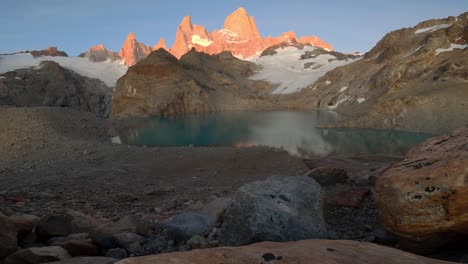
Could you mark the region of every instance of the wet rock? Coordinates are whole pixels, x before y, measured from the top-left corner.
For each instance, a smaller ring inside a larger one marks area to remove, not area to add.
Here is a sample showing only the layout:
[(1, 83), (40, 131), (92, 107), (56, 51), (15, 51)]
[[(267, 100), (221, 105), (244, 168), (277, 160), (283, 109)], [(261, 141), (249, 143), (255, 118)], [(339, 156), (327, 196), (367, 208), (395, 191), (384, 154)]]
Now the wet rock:
[(377, 181), (375, 198), (377, 206), (381, 213), (380, 218), (383, 225), (389, 232), (396, 234), (405, 247), (419, 246), (423, 245), (425, 250), (429, 248), (437, 248), (455, 239), (459, 236), (465, 236), (468, 225), (468, 184), (466, 180), (468, 176), (468, 128), (462, 128), (445, 135), (433, 138), (407, 152), (405, 160), (388, 169)]
[(22, 240), (24, 238), (33, 231), (34, 228), (38, 223), (40, 219), (39, 217), (33, 215), (21, 214), (16, 214), (11, 216), (10, 215), (9, 219), (15, 226), (18, 236), (18, 240)]
[(195, 236), (194, 236), (190, 239), (187, 242), (187, 246), (191, 249), (202, 249), (206, 248), (208, 243), (207, 242), (205, 238), (201, 236), (197, 235)]
[(4, 260), (4, 264), (26, 264), (45, 263), (64, 260), (70, 259), (71, 257), (66, 250), (61, 247), (57, 246), (52, 246), (50, 247), (45, 247), (31, 248), (20, 250), (9, 256)]
[(243, 245), (259, 241), (287, 241), (314, 238), (322, 238), (327, 236), (327, 231), (323, 215), (323, 194), (320, 185), (314, 180), (309, 177), (272, 177), (264, 181), (254, 182), (243, 186), (237, 191), (231, 204), (227, 209), (225, 217), (220, 233), (220, 241), (222, 245), (235, 246)]
[(211, 228), (215, 225), (215, 221), (214, 217), (208, 215), (196, 213), (183, 213), (174, 217), (166, 226), (165, 233), (169, 240), (174, 240), (179, 242), (187, 240), (196, 235), (202, 234)]
[(8, 218), (4, 216), (0, 216), (0, 260), (4, 258), (15, 251), (17, 248), (17, 234), (15, 226)]
[(283, 264), (304, 263), (322, 263), (359, 264), (369, 263), (392, 264), (396, 263), (403, 264), (448, 264), (449, 262), (442, 261), (419, 256), (392, 248), (385, 247), (370, 243), (364, 243), (355, 241), (323, 240), (301, 240), (303, 241), (276, 243), (274, 242), (264, 242), (241, 247), (231, 247), (196, 250), (182, 253), (162, 254), (122, 260), (118, 264), (151, 264), (156, 263), (161, 264), (178, 263), (182, 264), (195, 263), (211, 264), (226, 263), (279, 263)]
[(113, 249), (109, 249), (106, 253), (106, 257), (117, 259), (119, 259), (119, 260), (127, 258), (127, 256), (128, 256), (126, 251), (120, 248), (111, 248)]

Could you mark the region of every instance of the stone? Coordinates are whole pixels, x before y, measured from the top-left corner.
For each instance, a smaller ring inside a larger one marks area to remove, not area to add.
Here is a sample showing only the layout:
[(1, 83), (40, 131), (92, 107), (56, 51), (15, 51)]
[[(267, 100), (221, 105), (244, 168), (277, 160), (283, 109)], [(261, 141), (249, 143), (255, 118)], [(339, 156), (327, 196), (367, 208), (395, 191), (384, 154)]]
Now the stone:
[(99, 234), (94, 234), (93, 233), (92, 238), (99, 247), (104, 249), (107, 250), (114, 248), (116, 248), (119, 246), (117, 240), (113, 235), (105, 234), (101, 234), (97, 233)]
[(110, 258), (119, 259), (119, 260), (127, 258), (127, 256), (128, 256), (126, 251), (120, 248), (112, 248), (107, 251), (105, 256)]
[(214, 227), (215, 223), (216, 223), (214, 217), (208, 215), (197, 213), (192, 213), (188, 212), (177, 215), (166, 225), (164, 232), (167, 236), (169, 240), (174, 240), (180, 242), (187, 240), (196, 235), (200, 235)]
[(326, 187), (338, 184), (344, 184), (348, 183), (350, 179), (349, 178), (345, 170), (340, 169), (331, 167), (319, 167), (307, 173), (307, 176), (310, 177), (319, 183), (322, 187)]
[(112, 61), (120, 60), (121, 59), (119, 55), (117, 53), (110, 50), (106, 49), (104, 45), (100, 44), (92, 47), (85, 52), (79, 55), (79, 57), (87, 58), (91, 61), (95, 62)]
[(343, 190), (339, 191), (331, 196), (327, 201), (327, 205), (335, 207), (359, 208), (363, 199), (370, 193), (370, 189), (367, 187), (351, 186), (346, 188)]
[(66, 210), (68, 211), (59, 212), (52, 214), (47, 215), (41, 218), (36, 228), (36, 232), (38, 236), (42, 239), (48, 239), (55, 236), (65, 236), (76, 233), (92, 233), (95, 229), (98, 222), (91, 217), (74, 210)]
[(244, 185), (237, 191), (231, 204), (227, 209), (222, 227), (220, 231), (220, 244), (230, 246), (238, 246), (261, 241), (286, 241), (316, 238), (326, 238), (327, 230), (323, 215), (323, 193), (319, 184), (311, 178), (305, 176), (299, 177), (281, 177), (271, 177), (265, 181), (259, 181)]
[(447, 134), (433, 138), (417, 146), (409, 151), (403, 161), (386, 170), (382, 176), (377, 180), (375, 195), (376, 205), (380, 212), (380, 221), (387, 230), (395, 235), (408, 246), (414, 244), (437, 248), (460, 236), (465, 236), (468, 229), (468, 180), (468, 127), (459, 129)]
[(139, 217), (135, 215), (129, 215), (122, 218), (115, 222), (106, 223), (102, 225), (97, 228), (97, 233), (107, 234), (114, 235), (124, 233), (133, 233), (141, 235), (145, 235), (148, 230), (148, 226), (146, 222)]
[(82, 256), (95, 256), (99, 255), (99, 251), (96, 244), (94, 243), (92, 239), (63, 239), (65, 240), (60, 240), (55, 242), (50, 245), (53, 246), (59, 246), (67, 250), (69, 254), (73, 257)]
[(162, 254), (149, 256), (125, 259), (118, 262), (118, 264), (151, 264), (155, 263), (162, 264), (181, 263), (179, 264), (200, 263), (207, 264), (230, 263), (273, 263), (290, 264), (294, 263), (347, 264), (372, 264), (376, 263), (385, 264), (449, 264), (449, 262), (419, 256), (396, 249), (365, 242), (332, 240), (303, 240), (292, 242), (265, 242), (239, 247), (212, 248), (179, 253)]
[(0, 216), (0, 260), (4, 258), (15, 251), (16, 251), (17, 247), (17, 232), (14, 223), (11, 222), (8, 218), (4, 216)]
[(203, 249), (207, 247), (208, 243), (204, 237), (197, 235), (195, 236), (194, 236), (190, 239), (187, 242), (187, 246), (191, 249)]
[(134, 65), (135, 64), (145, 58), (152, 52), (152, 48), (142, 43), (137, 41), (135, 35), (132, 31), (127, 37), (118, 55), (124, 60), (125, 65), (130, 66)]
[(77, 257), (79, 258), (74, 258), (66, 260), (54, 262), (51, 263), (55, 264), (111, 264), (115, 263), (119, 261), (119, 259), (107, 257)]
[(118, 245), (123, 248), (124, 248), (128, 251), (126, 252), (132, 253), (139, 250), (140, 248), (139, 246), (146, 240), (145, 238), (139, 235), (131, 233), (122, 233), (120, 234), (114, 235), (114, 236), (117, 240)]
[(57, 246), (52, 246), (50, 247), (40, 247), (24, 249), (16, 252), (14, 254), (10, 255), (4, 260), (4, 264), (26, 264), (45, 263), (70, 259), (71, 257), (66, 250), (61, 247)]
[(36, 225), (37, 225), (40, 219), (39, 217), (33, 215), (21, 214), (17, 214), (10, 216), (9, 219), (15, 226), (18, 236), (18, 240), (21, 240), (31, 233)]
[(223, 222), (224, 215), (226, 211), (226, 209), (229, 205), (231, 202), (231, 198), (227, 197), (220, 197), (215, 199), (206, 205), (201, 209), (201, 212), (205, 214), (210, 215), (216, 219), (216, 222), (221, 223)]

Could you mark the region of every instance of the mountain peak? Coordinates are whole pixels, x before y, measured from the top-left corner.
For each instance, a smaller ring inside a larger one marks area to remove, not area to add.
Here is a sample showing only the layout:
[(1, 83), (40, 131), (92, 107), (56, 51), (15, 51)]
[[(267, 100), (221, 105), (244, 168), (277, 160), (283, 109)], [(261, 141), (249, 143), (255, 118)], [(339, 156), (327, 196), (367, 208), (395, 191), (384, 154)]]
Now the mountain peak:
[(190, 31), (192, 30), (192, 26), (191, 17), (189, 16), (185, 16), (182, 20), (181, 25), (180, 23), (179, 28), (181, 28), (181, 30), (185, 32), (186, 31)]
[(260, 37), (255, 21), (254, 17), (249, 17), (247, 11), (242, 7), (240, 7), (226, 18), (224, 25), (224, 29), (226, 29), (236, 33), (243, 39), (249, 39), (247, 40), (254, 39)]
[(154, 51), (159, 49), (162, 48), (166, 50), (167, 50), (167, 46), (164, 38), (160, 38), (159, 42), (158, 42), (153, 48)]
[(134, 32), (130, 32), (127, 36), (126, 39), (126, 41), (132, 40), (136, 40), (136, 36)]

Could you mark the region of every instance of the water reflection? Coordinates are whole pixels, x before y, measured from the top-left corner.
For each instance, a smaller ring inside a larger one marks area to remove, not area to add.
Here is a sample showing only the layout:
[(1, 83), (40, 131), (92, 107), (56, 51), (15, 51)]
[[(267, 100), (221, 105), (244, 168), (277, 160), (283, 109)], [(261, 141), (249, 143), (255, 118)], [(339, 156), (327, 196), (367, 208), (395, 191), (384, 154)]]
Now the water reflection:
[(368, 154), (385, 153), (404, 153), (412, 146), (432, 136), (425, 134), (390, 131), (382, 131), (363, 129), (321, 129), (316, 127), (321, 123), (338, 120), (339, 116), (332, 112), (300, 112), (280, 111), (278, 112), (237, 112), (198, 114), (165, 118), (158, 118), (137, 121), (130, 123), (119, 131), (119, 139), (123, 144), (153, 146), (234, 146), (243, 147), (257, 145), (262, 145), (285, 149), (292, 154), (300, 156), (325, 156), (331, 154), (342, 154), (346, 155), (362, 153)]

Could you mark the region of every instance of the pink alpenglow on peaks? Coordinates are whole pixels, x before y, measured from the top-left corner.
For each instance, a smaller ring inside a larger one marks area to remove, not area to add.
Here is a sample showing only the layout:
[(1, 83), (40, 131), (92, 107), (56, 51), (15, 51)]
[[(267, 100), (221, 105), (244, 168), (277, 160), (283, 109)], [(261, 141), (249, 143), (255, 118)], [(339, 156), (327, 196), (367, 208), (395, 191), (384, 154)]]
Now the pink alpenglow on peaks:
[(132, 31), (127, 37), (121, 49), (119, 54), (120, 56), (124, 61), (126, 66), (131, 66), (135, 64), (141, 60), (145, 58), (152, 52), (152, 48), (142, 43), (138, 42), (137, 42), (135, 34)]

